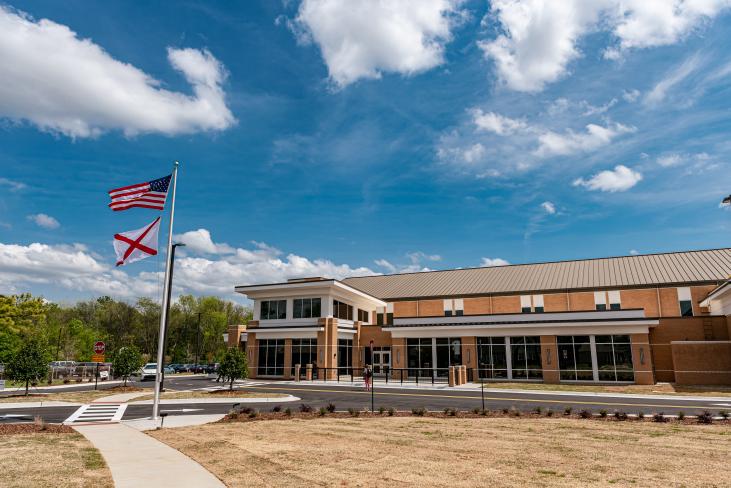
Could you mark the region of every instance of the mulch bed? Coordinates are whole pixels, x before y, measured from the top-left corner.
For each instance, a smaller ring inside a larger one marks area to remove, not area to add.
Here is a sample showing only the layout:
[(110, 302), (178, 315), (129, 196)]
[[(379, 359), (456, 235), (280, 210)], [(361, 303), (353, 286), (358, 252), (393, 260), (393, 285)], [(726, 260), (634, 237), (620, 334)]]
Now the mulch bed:
[(0, 435), (7, 435), (28, 434), (37, 433), (52, 434), (71, 433), (75, 432), (70, 426), (55, 424), (39, 424), (34, 423), (30, 424), (0, 424)]
[(228, 414), (218, 423), (237, 422), (245, 422), (271, 420), (308, 419), (316, 419), (325, 417), (338, 418), (368, 418), (401, 417), (456, 418), (495, 418), (534, 419), (567, 418), (611, 422), (648, 422), (691, 425), (710, 424), (731, 425), (731, 419), (713, 419), (709, 422), (695, 417), (680, 420), (674, 417), (666, 417), (662, 415), (646, 414), (642, 417), (621, 415), (616, 416), (614, 412), (608, 413), (604, 416), (589, 414), (585, 411), (573, 412), (541, 410), (543, 411), (522, 412), (514, 409), (475, 411), (464, 411), (449, 409), (442, 411), (426, 411), (419, 409), (415, 411), (392, 411), (388, 410), (372, 412), (366, 410), (330, 411), (322, 412), (318, 409), (311, 409), (306, 406), (299, 405), (293, 408), (274, 407), (276, 411), (263, 412), (247, 407), (242, 408), (237, 411)]

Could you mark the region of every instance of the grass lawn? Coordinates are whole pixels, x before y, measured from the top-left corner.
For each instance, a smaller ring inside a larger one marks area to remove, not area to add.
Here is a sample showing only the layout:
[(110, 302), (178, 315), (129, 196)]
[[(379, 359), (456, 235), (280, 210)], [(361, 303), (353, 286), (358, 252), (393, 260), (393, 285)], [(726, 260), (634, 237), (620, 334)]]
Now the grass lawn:
[(45, 487), (54, 488), (79, 487), (110, 488), (114, 486), (110, 471), (100, 453), (80, 434), (73, 431), (51, 432), (43, 432), (4, 434), (0, 433), (0, 486), (7, 488), (41, 488)]
[(62, 391), (46, 394), (35, 394), (31, 393), (27, 396), (23, 396), (21, 392), (16, 396), (6, 396), (0, 397), (0, 403), (30, 402), (53, 401), (60, 401), (80, 403), (87, 403), (102, 397), (108, 396), (120, 393), (127, 393), (144, 390), (140, 388), (131, 386), (125, 387), (118, 386), (110, 388), (97, 390), (79, 391)]
[(180, 450), (203, 465), (230, 486), (288, 487), (293, 486), (443, 486), (452, 488), (482, 486), (730, 486), (731, 428), (727, 425), (703, 425), (659, 424), (648, 422), (617, 422), (554, 418), (475, 418), (471, 419), (414, 417), (360, 418), (325, 418), (221, 423), (148, 432), (154, 437)]
[[(161, 398), (166, 399), (211, 398), (280, 398), (288, 396), (284, 394), (268, 393), (252, 392), (240, 390), (236, 390), (230, 391), (226, 390), (213, 392), (207, 391), (170, 392), (163, 392)], [(150, 394), (133, 399), (133, 401), (151, 400), (154, 399), (154, 395)]]
[(698, 396), (731, 396), (731, 386), (684, 386), (667, 383), (652, 385), (585, 385), (563, 384), (526, 383), (510, 382), (485, 382), (485, 388), (504, 389), (517, 389), (551, 391), (568, 391), (609, 393), (675, 395)]

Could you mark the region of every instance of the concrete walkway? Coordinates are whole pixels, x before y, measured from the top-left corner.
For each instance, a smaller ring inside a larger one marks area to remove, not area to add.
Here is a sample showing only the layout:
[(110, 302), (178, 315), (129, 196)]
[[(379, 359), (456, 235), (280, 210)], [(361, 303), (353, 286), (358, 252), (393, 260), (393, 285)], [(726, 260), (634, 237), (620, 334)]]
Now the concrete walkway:
[(192, 459), (130, 426), (124, 424), (79, 426), (74, 428), (83, 435), (101, 452), (111, 471), (116, 488), (135, 488), (147, 486), (186, 488), (219, 488), (225, 486), (220, 480)]

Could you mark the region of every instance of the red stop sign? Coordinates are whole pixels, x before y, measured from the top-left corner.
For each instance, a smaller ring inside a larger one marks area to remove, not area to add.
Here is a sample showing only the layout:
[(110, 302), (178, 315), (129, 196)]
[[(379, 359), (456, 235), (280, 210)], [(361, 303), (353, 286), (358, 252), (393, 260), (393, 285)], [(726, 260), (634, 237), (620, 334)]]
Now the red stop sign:
[(102, 341), (96, 341), (94, 345), (93, 349), (96, 354), (103, 354), (105, 351), (105, 343)]

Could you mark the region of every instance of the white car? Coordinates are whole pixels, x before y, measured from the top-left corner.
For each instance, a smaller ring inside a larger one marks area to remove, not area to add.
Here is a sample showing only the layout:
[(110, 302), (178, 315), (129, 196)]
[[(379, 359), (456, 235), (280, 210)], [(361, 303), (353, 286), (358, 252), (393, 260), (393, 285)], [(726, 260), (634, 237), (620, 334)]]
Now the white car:
[(144, 381), (147, 379), (155, 379), (157, 372), (157, 363), (146, 363), (142, 368), (139, 374), (140, 378), (140, 381)]

